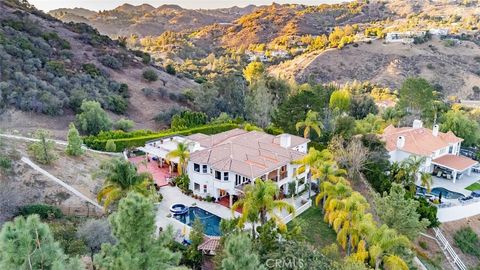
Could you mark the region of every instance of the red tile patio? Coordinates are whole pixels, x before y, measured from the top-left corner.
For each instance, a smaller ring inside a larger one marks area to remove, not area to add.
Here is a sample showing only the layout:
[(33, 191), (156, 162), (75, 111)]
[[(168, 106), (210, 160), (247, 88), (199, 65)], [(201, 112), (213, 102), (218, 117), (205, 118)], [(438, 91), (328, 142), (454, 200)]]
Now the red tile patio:
[[(228, 208), (230, 208), (229, 205), (229, 197), (227, 196), (223, 197), (218, 201), (219, 204)], [(242, 213), (242, 208), (240, 207), (236, 209), (236, 212), (241, 213)]]
[(173, 176), (169, 173), (169, 168), (165, 164), (163, 168), (159, 168), (157, 162), (153, 160), (150, 160), (150, 162), (144, 163), (141, 162), (145, 160), (145, 156), (137, 156), (139, 157), (135, 157), (129, 158), (129, 161), (136, 165), (139, 172), (147, 172), (151, 173), (155, 182), (160, 187), (168, 185), (168, 183), (167, 179)]

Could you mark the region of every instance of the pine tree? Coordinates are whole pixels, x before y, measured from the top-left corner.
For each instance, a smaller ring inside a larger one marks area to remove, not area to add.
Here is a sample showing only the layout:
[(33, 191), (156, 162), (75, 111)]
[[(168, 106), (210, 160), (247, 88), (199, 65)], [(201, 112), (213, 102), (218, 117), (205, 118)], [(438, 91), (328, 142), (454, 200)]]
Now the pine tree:
[(76, 270), (85, 269), (81, 262), (75, 258), (70, 259), (66, 256), (58, 243), (54, 241), (53, 235), (47, 225), (41, 222), (38, 215), (32, 215), (25, 218), (21, 216), (16, 218), (14, 221), (5, 223), (0, 233), (0, 269), (67, 269)]
[(168, 249), (167, 245), (171, 243), (173, 233), (170, 227), (162, 233), (156, 239), (155, 234), (156, 229), (155, 222), (155, 214), (152, 201), (137, 193), (131, 191), (126, 198), (121, 200), (117, 212), (111, 215), (109, 219), (113, 233), (117, 240), (116, 244), (104, 244), (100, 253), (94, 256), (94, 264), (101, 269), (107, 270), (120, 269), (169, 269), (178, 265), (180, 260), (180, 254), (175, 253)]
[(223, 270), (263, 270), (266, 268), (262, 265), (261, 265), (257, 254), (252, 250), (252, 245), (251, 241), (247, 235), (243, 234), (233, 235), (227, 239), (225, 247), (225, 257), (222, 261), (221, 268)]
[(73, 123), (70, 123), (69, 128), (67, 140), (68, 140), (68, 144), (66, 149), (66, 153), (69, 155), (74, 156), (78, 156), (83, 155), (84, 151), (82, 147), (83, 142), (80, 136), (78, 131)]
[(193, 224), (192, 229), (189, 236), (191, 243), (187, 249), (186, 257), (190, 262), (191, 266), (195, 268), (194, 269), (199, 267), (202, 261), (202, 255), (200, 251), (198, 250), (198, 246), (203, 242), (204, 236), (204, 227), (200, 220), (196, 219)]
[(55, 152), (54, 153), (55, 142), (49, 139), (49, 132), (45, 130), (40, 129), (35, 132), (35, 136), (38, 141), (33, 143), (29, 145), (29, 149), (37, 161), (43, 164), (50, 164), (58, 158)]

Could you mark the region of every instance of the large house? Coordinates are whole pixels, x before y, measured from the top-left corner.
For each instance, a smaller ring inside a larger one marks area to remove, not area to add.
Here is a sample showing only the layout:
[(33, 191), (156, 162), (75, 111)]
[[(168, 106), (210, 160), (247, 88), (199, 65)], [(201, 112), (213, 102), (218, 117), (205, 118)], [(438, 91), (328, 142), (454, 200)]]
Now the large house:
[(454, 182), (464, 174), (470, 175), (472, 168), (477, 162), (469, 158), (459, 155), (462, 139), (458, 137), (450, 131), (445, 133), (439, 131), (439, 125), (434, 125), (433, 129), (424, 128), (421, 120), (415, 120), (412, 127), (404, 127), (396, 128), (391, 125), (386, 128), (381, 136), (386, 144), (386, 148), (389, 153), (391, 162), (400, 162), (412, 156), (424, 158), (424, 161), (420, 169), (421, 171), (431, 173), (438, 176), (444, 176)]
[[(275, 182), (282, 193), (289, 194), (288, 183), (296, 181), (297, 191), (304, 189), (309, 168), (305, 168), (301, 174), (295, 174), (300, 165), (292, 164), (292, 161), (302, 158), (307, 152), (308, 139), (288, 134), (283, 134), (276, 136), (257, 131), (247, 131), (240, 129), (235, 129), (213, 135), (207, 135), (198, 133), (184, 137), (176, 136), (148, 142), (141, 150), (164, 161), (168, 152), (174, 149), (177, 142), (184, 142), (188, 144), (190, 149), (190, 158), (186, 170), (190, 180), (190, 188), (195, 195), (203, 197), (212, 197), (216, 200), (226, 200), (230, 207), (235, 198), (241, 195), (245, 186), (253, 183), (254, 179), (258, 178), (263, 180), (269, 179)], [(179, 160), (172, 160), (174, 164)]]

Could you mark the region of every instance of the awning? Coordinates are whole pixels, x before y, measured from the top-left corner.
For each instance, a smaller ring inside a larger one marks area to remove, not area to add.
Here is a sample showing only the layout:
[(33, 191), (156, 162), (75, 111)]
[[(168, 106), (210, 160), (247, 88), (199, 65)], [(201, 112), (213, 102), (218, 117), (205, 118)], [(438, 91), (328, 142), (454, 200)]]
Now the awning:
[(215, 253), (218, 248), (220, 244), (220, 237), (212, 236), (207, 236), (209, 237), (205, 237), (203, 243), (200, 244), (197, 249), (201, 251)]
[[(147, 145), (143, 147), (137, 147), (137, 149), (144, 152), (149, 154), (150, 155), (160, 157), (165, 159), (168, 153), (167, 151), (162, 148), (158, 147), (150, 146), (151, 145)], [(171, 159), (172, 162), (177, 163), (179, 162), (179, 159), (176, 157)]]
[(433, 164), (453, 170), (460, 172), (464, 171), (472, 167), (477, 164), (478, 164), (478, 162), (467, 157), (456, 155), (448, 154), (443, 156), (442, 156), (433, 160), (432, 161), (432, 165)]

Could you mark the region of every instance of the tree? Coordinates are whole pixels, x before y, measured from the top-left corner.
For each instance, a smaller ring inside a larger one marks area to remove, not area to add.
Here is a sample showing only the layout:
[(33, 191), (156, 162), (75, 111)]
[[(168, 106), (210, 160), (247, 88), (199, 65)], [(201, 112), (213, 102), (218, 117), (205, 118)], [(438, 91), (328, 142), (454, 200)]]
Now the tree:
[(398, 235), (396, 231), (393, 229), (388, 228), (388, 226), (384, 224), (380, 228), (370, 231), (368, 238), (370, 245), (369, 249), (368, 249), (370, 257), (370, 265), (375, 267), (376, 270), (382, 269), (381, 267), (383, 263), (384, 269), (389, 269), (408, 270), (409, 268), (405, 261), (394, 253), (400, 251), (403, 249), (408, 249), (410, 245), (408, 238), (402, 235)]
[(178, 171), (179, 175), (182, 175), (185, 170), (186, 172), (186, 167), (188, 163), (188, 161), (190, 157), (190, 145), (187, 143), (182, 142), (178, 142), (177, 144), (177, 148), (171, 151), (166, 155), (166, 159), (170, 161), (171, 160), (175, 158), (179, 159), (178, 160)]
[(333, 110), (337, 109), (341, 112), (347, 112), (350, 108), (351, 100), (351, 96), (348, 90), (336, 90), (331, 94), (329, 104), (329, 108)]
[(55, 242), (52, 234), (48, 226), (40, 221), (39, 215), (32, 215), (25, 218), (21, 216), (14, 219), (14, 221), (5, 223), (0, 232), (0, 269), (71, 269), (76, 270), (85, 269), (80, 260), (73, 258), (68, 258), (60, 247), (59, 243)]
[[(94, 259), (94, 255), (98, 253), (101, 249), (101, 245), (105, 243), (115, 244), (115, 239), (112, 235), (110, 225), (106, 219), (90, 219), (80, 226), (77, 232), (77, 237), (83, 240), (89, 249), (92, 263)], [(93, 266), (95, 270), (95, 265), (93, 265)]]
[(375, 200), (378, 215), (383, 223), (396, 230), (407, 237), (412, 240), (416, 238), (420, 232), (425, 231), (430, 222), (426, 219), (420, 219), (420, 216), (417, 212), (417, 210), (419, 203), (413, 199), (409, 199), (405, 197), (406, 192), (403, 186), (394, 183), (391, 188), (389, 195), (385, 192), (382, 197), (376, 195)]
[(350, 111), (350, 115), (354, 117), (358, 120), (358, 119), (362, 119), (366, 117), (367, 115), (371, 114), (376, 115), (378, 112), (378, 108), (375, 103), (374, 99), (369, 95), (357, 95), (352, 98), (351, 102)]
[(243, 70), (243, 74), (246, 80), (250, 83), (252, 83), (257, 80), (261, 78), (265, 72), (265, 68), (263, 64), (263, 63), (256, 61), (249, 63), (245, 69)]
[(200, 219), (195, 219), (189, 237), (190, 242), (191, 242), (187, 249), (185, 254), (190, 266), (191, 266), (195, 269), (199, 268), (202, 262), (202, 253), (198, 250), (198, 246), (203, 242), (204, 238), (204, 227)]
[(430, 173), (426, 172), (420, 172), (420, 178), (421, 186), (427, 189), (427, 190), (429, 193), (431, 188), (432, 182), (432, 175)]
[(440, 127), (443, 132), (451, 131), (457, 136), (464, 139), (463, 144), (467, 146), (474, 145), (479, 141), (480, 137), (480, 126), (478, 122), (470, 118), (465, 112), (457, 110), (451, 110), (443, 115), (442, 123)]
[(29, 150), (37, 161), (43, 164), (50, 164), (58, 158), (58, 157), (54, 151), (55, 146), (55, 142), (49, 139), (50, 133), (45, 130), (40, 129), (35, 132), (35, 137), (38, 141), (34, 142), (29, 145)]
[(110, 152), (116, 152), (117, 148), (116, 150), (116, 145), (114, 141), (115, 140), (108, 139), (110, 140), (107, 140), (105, 147), (105, 151)]
[(399, 98), (398, 103), (399, 107), (407, 110), (407, 112), (415, 113), (419, 113), (425, 111), (431, 110), (432, 103), (434, 100), (434, 92), (433, 88), (428, 81), (422, 78), (409, 78), (404, 81), (399, 91)]
[(263, 128), (267, 127), (270, 122), (272, 111), (273, 113), (274, 106), (273, 102), (274, 98), (267, 87), (264, 81), (260, 81), (253, 84), (247, 97), (246, 98), (246, 109), (247, 119), (252, 121), (257, 125)]
[(100, 103), (93, 101), (83, 101), (81, 107), (81, 113), (76, 116), (79, 129), (86, 134), (91, 135), (97, 135), (101, 131), (105, 131), (110, 130), (111, 126), (111, 121), (108, 116), (106, 112), (102, 109)]
[(151, 201), (138, 193), (130, 192), (127, 197), (121, 200), (117, 211), (110, 216), (109, 219), (113, 234), (118, 241), (114, 244), (107, 243), (102, 245), (101, 251), (94, 256), (94, 263), (98, 268), (108, 270), (125, 269), (138, 269), (142, 270), (153, 269), (171, 269), (178, 265), (180, 260), (180, 254), (170, 251), (167, 245), (171, 244), (173, 235), (171, 227), (168, 228), (157, 237), (155, 235), (156, 229), (154, 208)]
[(260, 262), (258, 256), (252, 248), (252, 244), (248, 237), (244, 234), (240, 233), (231, 236), (227, 240), (225, 246), (225, 258), (222, 260), (221, 267), (222, 270), (264, 270), (265, 268)]
[[(347, 170), (348, 175), (349, 179), (356, 180), (364, 180), (363, 178), (362, 171), (364, 170), (369, 158), (369, 149), (362, 145), (361, 139), (357, 137), (353, 137), (348, 143), (342, 138), (337, 136), (332, 139), (329, 145), (329, 149), (334, 155), (335, 159), (339, 165)], [(368, 187), (368, 183), (364, 184)]]
[(318, 113), (313, 111), (309, 110), (306, 115), (305, 121), (301, 121), (296, 124), (296, 128), (298, 132), (301, 128), (304, 128), (304, 138), (309, 138), (310, 136), (310, 130), (313, 129), (317, 134), (320, 138), (321, 132), (321, 130), (323, 127), (322, 123), (318, 120)]
[(82, 146), (83, 142), (81, 137), (80, 136), (78, 131), (73, 123), (69, 123), (69, 129), (67, 139), (68, 143), (66, 149), (66, 153), (69, 155), (74, 156), (78, 156), (83, 154), (84, 153), (84, 149), (82, 149)]
[(106, 210), (110, 204), (119, 200), (127, 195), (130, 191), (134, 191), (147, 197), (155, 198), (156, 196), (155, 190), (153, 187), (153, 183), (152, 176), (148, 173), (144, 173), (138, 174), (135, 165), (126, 160), (120, 158), (112, 159), (102, 164), (98, 173), (99, 176), (104, 177), (105, 181), (103, 186), (97, 195), (97, 201), (102, 202)]
[(366, 117), (360, 120), (356, 120), (355, 125), (355, 133), (360, 134), (380, 134), (384, 131), (383, 130), (386, 125), (385, 121), (379, 116), (378, 115), (368, 114)]
[(118, 120), (117, 120), (114, 125), (115, 129), (124, 131), (125, 132), (129, 131), (130, 130), (134, 127), (135, 124), (134, 121), (128, 119), (122, 118)]
[(247, 185), (244, 190), (245, 195), (232, 205), (232, 212), (239, 208), (242, 208), (242, 214), (239, 220), (238, 226), (241, 227), (248, 221), (252, 223), (252, 238), (255, 238), (254, 227), (255, 222), (259, 221), (262, 226), (267, 222), (267, 216), (276, 223), (281, 230), (285, 230), (286, 227), (282, 220), (281, 216), (279, 216), (277, 211), (285, 210), (289, 213), (293, 213), (295, 210), (294, 206), (282, 200), (275, 199), (279, 194), (279, 189), (277, 185), (270, 180), (264, 181), (260, 179), (256, 179), (254, 185)]

